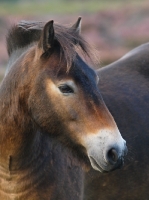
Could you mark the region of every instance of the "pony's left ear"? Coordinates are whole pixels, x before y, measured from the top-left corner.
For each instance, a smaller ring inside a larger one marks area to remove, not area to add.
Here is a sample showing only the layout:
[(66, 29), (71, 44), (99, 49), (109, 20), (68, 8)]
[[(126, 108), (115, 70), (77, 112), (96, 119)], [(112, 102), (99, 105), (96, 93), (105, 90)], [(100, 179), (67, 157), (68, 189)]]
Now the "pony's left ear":
[(77, 21), (71, 28), (71, 29), (79, 34), (81, 33), (81, 26), (82, 18), (80, 16)]
[(47, 52), (49, 50), (53, 47), (54, 43), (54, 27), (53, 25), (54, 21), (52, 20), (48, 22), (47, 22), (44, 27), (42, 33), (39, 44), (39, 47), (43, 49), (43, 53)]

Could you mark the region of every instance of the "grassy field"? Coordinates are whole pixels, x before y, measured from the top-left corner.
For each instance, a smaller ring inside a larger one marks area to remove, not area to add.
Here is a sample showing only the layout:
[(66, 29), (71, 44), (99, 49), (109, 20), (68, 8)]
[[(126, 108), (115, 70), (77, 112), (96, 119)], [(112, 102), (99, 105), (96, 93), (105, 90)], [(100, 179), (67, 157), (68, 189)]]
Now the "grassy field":
[(89, 1), (81, 0), (83, 1), (61, 0), (56, 0), (52, 1), (48, 0), (49, 1), (45, 0), (39, 1), (34, 0), (30, 1), (22, 1), (14, 2), (9, 1), (9, 4), (6, 0), (6, 2), (1, 2), (0, 5), (0, 15), (36, 15), (36, 14), (40, 15), (44, 15), (49, 13), (64, 14), (73, 14), (85, 12), (86, 13), (91, 13), (99, 11), (106, 10), (120, 9), (126, 6), (134, 6), (139, 7), (148, 2), (147, 0), (141, 0), (143, 1), (137, 0), (129, 0), (131, 1), (125, 0), (122, 1), (118, 0), (103, 0), (101, 1), (97, 0)]

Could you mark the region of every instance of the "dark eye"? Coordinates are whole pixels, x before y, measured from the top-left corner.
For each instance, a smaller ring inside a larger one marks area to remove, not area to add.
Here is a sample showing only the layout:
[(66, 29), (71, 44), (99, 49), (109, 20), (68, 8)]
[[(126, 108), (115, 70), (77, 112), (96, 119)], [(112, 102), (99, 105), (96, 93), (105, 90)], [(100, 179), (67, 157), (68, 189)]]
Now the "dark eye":
[(74, 92), (74, 91), (70, 86), (66, 85), (61, 85), (58, 87), (61, 92), (65, 94), (75, 93)]

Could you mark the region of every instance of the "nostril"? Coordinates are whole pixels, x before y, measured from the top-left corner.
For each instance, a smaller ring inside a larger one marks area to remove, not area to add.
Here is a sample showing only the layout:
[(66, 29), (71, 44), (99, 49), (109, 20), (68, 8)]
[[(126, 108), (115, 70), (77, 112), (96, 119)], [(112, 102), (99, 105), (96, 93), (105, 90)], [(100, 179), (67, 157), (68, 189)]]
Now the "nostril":
[(116, 149), (113, 148), (111, 149), (107, 152), (107, 158), (108, 162), (112, 164), (112, 165), (116, 163), (118, 160), (118, 155)]

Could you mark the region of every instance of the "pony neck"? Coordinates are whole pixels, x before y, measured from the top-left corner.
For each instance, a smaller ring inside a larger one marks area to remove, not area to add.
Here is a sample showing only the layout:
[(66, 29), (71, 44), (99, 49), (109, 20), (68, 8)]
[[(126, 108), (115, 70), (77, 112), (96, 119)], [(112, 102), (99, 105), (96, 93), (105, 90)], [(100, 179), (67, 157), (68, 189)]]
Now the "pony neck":
[[(17, 80), (18, 73), (12, 74), (8, 73), (4, 79), (1, 85), (0, 90), (0, 154), (1, 158), (0, 161), (0, 165), (4, 168), (10, 170), (14, 170), (22, 168), (22, 161), (28, 165), (29, 160), (28, 154), (32, 154), (34, 151), (33, 155), (37, 155), (37, 150), (38, 142), (37, 138), (41, 135), (38, 133), (37, 128), (35, 124), (31, 119), (27, 105), (28, 91), (24, 89), (27, 88), (27, 84), (24, 88), (19, 89), (22, 87), (21, 83), (17, 85), (16, 79), (19, 83), (19, 76)], [(26, 162), (22, 158), (23, 155), (26, 160)], [(36, 146), (34, 144), (36, 140)], [(14, 78), (14, 81), (11, 80)]]

